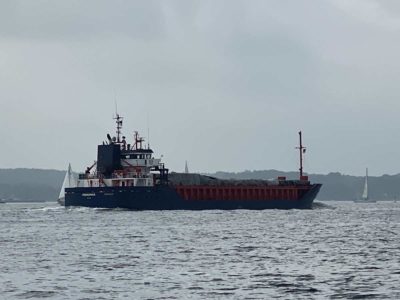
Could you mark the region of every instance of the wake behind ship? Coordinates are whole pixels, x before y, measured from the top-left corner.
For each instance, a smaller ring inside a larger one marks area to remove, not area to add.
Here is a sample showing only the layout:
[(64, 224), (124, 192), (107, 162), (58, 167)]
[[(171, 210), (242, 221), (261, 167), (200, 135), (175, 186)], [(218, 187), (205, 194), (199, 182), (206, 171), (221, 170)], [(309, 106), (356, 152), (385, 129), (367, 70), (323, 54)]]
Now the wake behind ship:
[(107, 133), (107, 141), (98, 146), (97, 161), (91, 166), (86, 169), (85, 173), (80, 174), (73, 187), (65, 187), (65, 206), (78, 206), (108, 208), (122, 208), (136, 210), (185, 210), (238, 209), (310, 209), (315, 198), (321, 188), (321, 184), (311, 184), (307, 176), (303, 176), (302, 160), (305, 149), (302, 144), (300, 131), (300, 144), (298, 148), (300, 155), (300, 180), (287, 180), (283, 176), (274, 181), (258, 180), (224, 180), (198, 174), (178, 173), (170, 173), (159, 158), (154, 158), (152, 149), (148, 146), (143, 148), (144, 139), (135, 131), (133, 144), (129, 144), (126, 139), (121, 133), (123, 118), (117, 114), (115, 118), (117, 127), (116, 136), (112, 137)]

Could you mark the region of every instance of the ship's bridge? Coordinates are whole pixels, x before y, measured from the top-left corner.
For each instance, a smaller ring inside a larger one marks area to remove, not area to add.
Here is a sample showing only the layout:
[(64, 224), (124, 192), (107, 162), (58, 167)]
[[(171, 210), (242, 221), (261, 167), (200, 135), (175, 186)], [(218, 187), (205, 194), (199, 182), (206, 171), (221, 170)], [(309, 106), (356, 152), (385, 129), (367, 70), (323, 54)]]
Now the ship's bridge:
[(137, 149), (133, 150), (129, 150), (123, 151), (121, 153), (121, 163), (122, 167), (141, 167), (150, 168), (155, 167), (159, 165), (161, 161), (160, 159), (155, 159), (153, 156), (153, 151), (150, 149)]
[[(163, 184), (168, 182), (168, 171), (161, 162), (161, 159), (157, 159), (153, 157), (153, 150), (150, 149), (149, 144), (146, 149), (143, 146), (144, 139), (135, 131), (133, 144), (128, 144), (124, 135), (121, 140), (122, 117), (117, 114), (116, 118), (117, 128), (117, 137), (112, 137), (107, 133), (107, 138), (108, 142), (103, 142), (103, 144), (98, 146), (98, 159), (92, 166), (88, 167), (84, 174), (79, 175), (78, 186), (85, 187), (118, 186), (153, 186), (157, 183)], [(91, 173), (92, 168), (95, 171)]]

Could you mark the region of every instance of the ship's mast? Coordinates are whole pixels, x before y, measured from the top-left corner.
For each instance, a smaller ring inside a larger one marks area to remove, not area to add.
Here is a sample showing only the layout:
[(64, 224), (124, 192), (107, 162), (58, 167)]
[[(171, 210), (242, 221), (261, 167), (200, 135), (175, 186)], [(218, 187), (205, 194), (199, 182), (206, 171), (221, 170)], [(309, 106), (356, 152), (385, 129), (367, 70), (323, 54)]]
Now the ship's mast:
[(116, 112), (116, 117), (112, 118), (115, 120), (116, 120), (117, 128), (116, 132), (117, 136), (117, 142), (120, 143), (121, 141), (120, 139), (122, 126), (123, 124), (123, 117), (122, 117), (117, 113)]
[(296, 149), (299, 149), (300, 165), (299, 172), (300, 170), (300, 180), (303, 175), (303, 155), (306, 151), (306, 147), (303, 146), (302, 141), (302, 132), (300, 131), (298, 132), (299, 136), (299, 147), (296, 147)]

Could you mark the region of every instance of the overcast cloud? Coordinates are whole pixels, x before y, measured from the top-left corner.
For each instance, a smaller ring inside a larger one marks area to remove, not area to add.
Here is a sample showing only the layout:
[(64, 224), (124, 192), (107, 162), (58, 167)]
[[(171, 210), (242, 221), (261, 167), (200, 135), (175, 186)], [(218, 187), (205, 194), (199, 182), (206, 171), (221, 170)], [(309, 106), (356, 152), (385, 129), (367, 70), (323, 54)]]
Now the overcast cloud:
[(305, 167), (308, 172), (327, 173), (333, 171), (361, 175), (368, 166), (372, 175), (400, 173), (399, 136), (400, 88), (400, 2), (396, 0), (346, 0), (206, 1), (29, 1), (3, 0), (0, 5), (0, 168), (27, 167), (65, 169), (69, 161), (75, 170), (80, 171), (96, 159), (96, 145), (104, 140), (106, 133), (115, 131), (112, 117), (116, 97), (119, 111), (125, 118), (124, 133), (130, 140), (135, 129), (147, 136), (147, 115), (149, 120), (151, 146), (171, 169), (181, 172), (187, 159), (191, 171), (211, 172), (217, 170), (234, 171), (262, 169), (297, 170), (297, 131), (302, 129), (308, 150)]

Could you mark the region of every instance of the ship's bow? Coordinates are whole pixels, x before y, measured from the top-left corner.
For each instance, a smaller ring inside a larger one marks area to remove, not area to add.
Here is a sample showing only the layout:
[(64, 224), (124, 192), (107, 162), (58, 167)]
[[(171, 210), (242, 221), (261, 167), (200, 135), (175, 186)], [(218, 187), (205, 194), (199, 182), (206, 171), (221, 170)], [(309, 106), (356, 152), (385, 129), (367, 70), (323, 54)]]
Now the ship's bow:
[(322, 186), (322, 184), (312, 184), (310, 189), (305, 193), (300, 202), (300, 207), (298, 208), (305, 209), (312, 209), (313, 202), (314, 200), (317, 196)]

